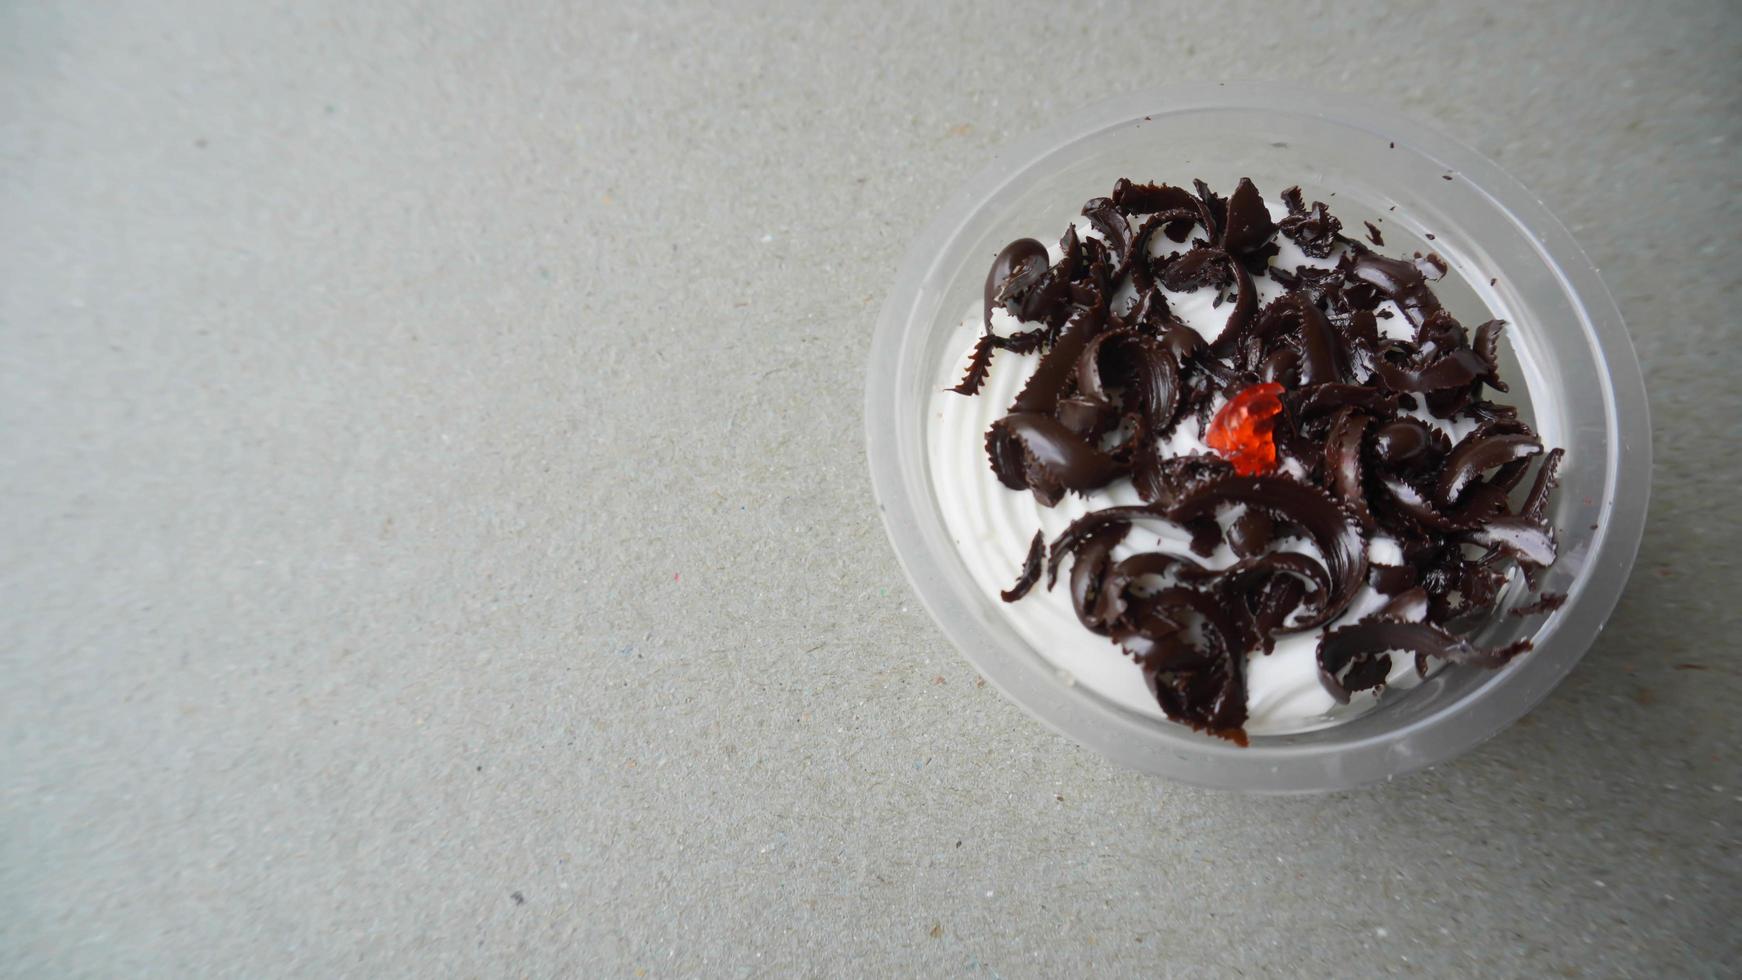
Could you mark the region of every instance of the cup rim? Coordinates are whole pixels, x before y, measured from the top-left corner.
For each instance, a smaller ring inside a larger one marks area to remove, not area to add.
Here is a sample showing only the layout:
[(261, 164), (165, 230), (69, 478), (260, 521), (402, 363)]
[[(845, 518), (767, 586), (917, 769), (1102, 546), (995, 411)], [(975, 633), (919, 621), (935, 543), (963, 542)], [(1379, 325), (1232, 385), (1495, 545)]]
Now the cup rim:
[[(912, 241), (878, 319), (870, 350), (865, 407), (867, 452), (878, 510), (908, 581), (946, 636), (994, 687), (1044, 724), (1088, 748), (1142, 770), (1209, 787), (1273, 793), (1329, 791), (1386, 779), (1448, 760), (1503, 730), (1546, 696), (1582, 657), (1618, 602), (1642, 538), (1650, 484), (1650, 428), (1643, 374), (1619, 310), (1590, 260), (1565, 228), (1531, 192), (1479, 152), (1436, 130), (1364, 98), (1300, 88), (1230, 82), (1173, 86), (1099, 100), (997, 150), (988, 164), (950, 196), (933, 221)], [(1091, 692), (1066, 686), (1000, 654), (990, 628), (946, 586), (918, 523), (935, 506), (901, 458), (897, 414), (887, 408), (899, 394), (900, 366), (918, 325), (913, 315), (929, 271), (949, 255), (966, 225), (1004, 189), (1061, 149), (1108, 129), (1177, 113), (1215, 109), (1279, 111), (1315, 117), (1411, 147), (1464, 180), (1528, 234), (1574, 308), (1581, 331), (1608, 369), (1602, 381), (1610, 450), (1604, 473), (1612, 492), (1597, 524), (1590, 560), (1570, 588), (1567, 605), (1537, 635), (1576, 652), (1557, 658), (1523, 656), (1457, 701), (1394, 729), (1342, 744), (1274, 744), (1244, 748), (1176, 726), (1150, 727)], [(1133, 740), (1161, 744), (1135, 757), (1128, 747)]]

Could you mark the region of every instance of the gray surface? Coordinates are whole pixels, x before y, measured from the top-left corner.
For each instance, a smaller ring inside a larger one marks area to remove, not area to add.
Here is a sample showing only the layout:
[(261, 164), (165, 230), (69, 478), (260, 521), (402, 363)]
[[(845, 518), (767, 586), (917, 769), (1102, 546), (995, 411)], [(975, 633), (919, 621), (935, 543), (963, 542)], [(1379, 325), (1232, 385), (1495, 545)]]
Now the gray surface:
[[(0, 970), (19, 975), (616, 975), (1173, 973), (1184, 975), (1700, 975), (1737, 961), (1739, 773), (1737, 335), (1742, 16), (1727, 3), (1498, 4), (1488, 13), (1296, 4), (1067, 17), (1048, 4), (953, 11), (855, 4), (754, 15), (702, 5), (618, 10), (497, 4), (207, 4), (8, 5), (0, 12), (1, 358)], [(1328, 87), (1371, 85), (1499, 159), (1561, 215), (1606, 273), (1648, 366), (1658, 451), (1653, 515), (1630, 591), (1582, 669), (1521, 725), (1457, 763), (1372, 791), (1318, 799), (1257, 800), (1192, 791), (1117, 770), (1043, 730), (981, 686), (912, 601), (873, 513), (860, 440), (861, 373), (871, 321), (909, 235), (996, 144), (1097, 95), (1181, 78), (1306, 76)]]

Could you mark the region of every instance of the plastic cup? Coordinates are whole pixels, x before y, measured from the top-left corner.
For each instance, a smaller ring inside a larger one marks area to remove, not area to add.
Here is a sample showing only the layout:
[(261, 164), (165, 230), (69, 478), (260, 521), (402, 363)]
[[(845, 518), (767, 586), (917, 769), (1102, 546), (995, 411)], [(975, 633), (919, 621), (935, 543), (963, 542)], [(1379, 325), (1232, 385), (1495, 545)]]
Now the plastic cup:
[[(1451, 759), (1502, 730), (1540, 701), (1577, 664), (1615, 605), (1635, 558), (1646, 511), (1651, 468), (1648, 408), (1639, 364), (1618, 310), (1591, 263), (1561, 224), (1521, 185), (1476, 151), (1403, 116), (1354, 98), (1285, 87), (1228, 84), (1170, 88), (1108, 99), (1000, 150), (913, 241), (879, 318), (870, 355), (866, 410), (868, 452), (875, 493), (892, 543), (914, 590), (948, 637), (994, 687), (1053, 729), (1121, 764), (1197, 785), (1265, 793), (1330, 791), (1386, 779)], [(1292, 183), (1329, 204), (1351, 234), (1372, 217), (1384, 216), (1385, 253), (1436, 250), (1454, 269), (1435, 289), (1465, 324), (1490, 315), (1509, 321), (1502, 367), (1513, 388), (1507, 398), (1531, 418), (1546, 444), (1567, 450), (1550, 517), (1559, 534), (1560, 558), (1543, 577), (1542, 588), (1568, 593), (1566, 604), (1545, 618), (1505, 615), (1525, 591), (1510, 588), (1497, 614), (1474, 639), (1492, 645), (1531, 635), (1536, 648), (1499, 670), (1449, 666), (1408, 691), (1387, 692), (1373, 711), (1343, 724), (1300, 734), (1254, 737), (1246, 749), (1116, 705), (1090, 690), (1061, 681), (1058, 670), (1004, 621), (1000, 601), (973, 581), (941, 519), (927, 459), (927, 405), (933, 391), (954, 382), (952, 334), (978, 297), (992, 256), (1015, 237), (1056, 237), (1087, 199), (1106, 194), (1118, 177), (1179, 183), (1198, 177), (1226, 190), (1244, 175), (1271, 197)]]

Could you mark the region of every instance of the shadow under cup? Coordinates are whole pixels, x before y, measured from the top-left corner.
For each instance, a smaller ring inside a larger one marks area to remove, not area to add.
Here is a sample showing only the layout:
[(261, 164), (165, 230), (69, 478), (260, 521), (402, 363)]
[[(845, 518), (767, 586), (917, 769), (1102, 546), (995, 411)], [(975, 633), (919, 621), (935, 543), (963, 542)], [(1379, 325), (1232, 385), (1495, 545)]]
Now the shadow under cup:
[[(1196, 784), (1258, 792), (1323, 792), (1387, 778), (1451, 758), (1503, 729), (1544, 697), (1578, 662), (1615, 604), (1633, 562), (1643, 524), (1650, 477), (1649, 425), (1641, 372), (1618, 311), (1590, 263), (1562, 226), (1525, 189), (1473, 150), (1389, 112), (1342, 96), (1229, 85), (1173, 89), (1112, 99), (1000, 151), (913, 243), (877, 325), (870, 362), (866, 408), (868, 447), (875, 489), (889, 534), (915, 590), (947, 635), (990, 682), (1047, 725), (1122, 764)], [(1533, 423), (1546, 445), (1566, 452), (1549, 516), (1559, 539), (1559, 559), (1540, 578), (1541, 589), (1569, 594), (1565, 605), (1545, 617), (1505, 614), (1528, 598), (1516, 575), (1495, 616), (1471, 638), (1491, 646), (1530, 636), (1536, 647), (1499, 671), (1449, 666), (1408, 691), (1388, 692), (1375, 709), (1346, 723), (1306, 733), (1255, 737), (1245, 749), (1121, 707), (1059, 678), (1057, 669), (1004, 621), (997, 595), (983, 593), (959, 557), (939, 513), (926, 450), (928, 401), (950, 378), (960, 354), (951, 344), (963, 312), (977, 305), (990, 259), (1013, 238), (1055, 235), (1090, 198), (1107, 194), (1119, 177), (1178, 184), (1198, 177), (1221, 189), (1249, 176), (1270, 200), (1290, 184), (1330, 206), (1352, 238), (1371, 220), (1383, 232), (1386, 254), (1435, 251), (1451, 266), (1435, 293), (1467, 327), (1492, 317), (1508, 321), (1501, 354), (1508, 401)]]

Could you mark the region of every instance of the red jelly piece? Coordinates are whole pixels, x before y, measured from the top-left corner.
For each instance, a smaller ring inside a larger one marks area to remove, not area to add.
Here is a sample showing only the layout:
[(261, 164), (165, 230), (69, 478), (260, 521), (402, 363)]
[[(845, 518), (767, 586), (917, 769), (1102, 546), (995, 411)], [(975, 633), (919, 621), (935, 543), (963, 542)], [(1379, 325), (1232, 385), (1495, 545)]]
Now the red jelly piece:
[(1284, 390), (1281, 384), (1270, 382), (1247, 387), (1232, 397), (1214, 417), (1205, 435), (1206, 444), (1232, 463), (1236, 473), (1246, 476), (1270, 473), (1276, 467), (1276, 453), (1273, 432), (1276, 416), (1283, 410), (1279, 397)]

